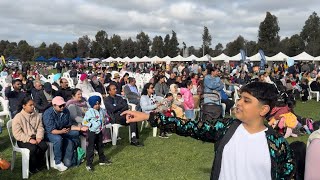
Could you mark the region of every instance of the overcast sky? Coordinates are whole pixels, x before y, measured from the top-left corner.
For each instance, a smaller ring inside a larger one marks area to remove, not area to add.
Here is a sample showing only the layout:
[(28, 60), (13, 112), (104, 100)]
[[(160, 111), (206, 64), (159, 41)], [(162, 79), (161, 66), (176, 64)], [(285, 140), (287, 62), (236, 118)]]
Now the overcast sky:
[(109, 37), (113, 34), (119, 34), (122, 38), (135, 37), (139, 32), (143, 31), (148, 34), (151, 40), (156, 35), (164, 36), (174, 30), (177, 34), (178, 40), (181, 46), (183, 41), (189, 46), (201, 47), (202, 40), (203, 26), (207, 26), (213, 38), (212, 44), (212, 48), (219, 42), (225, 46), (226, 43), (234, 40), (240, 35), (249, 40), (257, 40), (258, 29), (260, 22), (264, 20), (267, 11), (278, 17), (281, 38), (295, 34), (300, 33), (305, 22), (314, 10), (320, 15), (320, 0), (237, 0), (196, 0), (192, 1), (168, 0), (55, 0), (0, 0), (0, 40), (18, 41), (24, 39), (32, 45), (38, 46), (43, 41), (47, 43), (57, 42), (62, 46), (67, 42), (77, 41), (78, 38), (84, 35), (88, 35), (92, 40), (98, 30), (104, 30), (108, 33)]

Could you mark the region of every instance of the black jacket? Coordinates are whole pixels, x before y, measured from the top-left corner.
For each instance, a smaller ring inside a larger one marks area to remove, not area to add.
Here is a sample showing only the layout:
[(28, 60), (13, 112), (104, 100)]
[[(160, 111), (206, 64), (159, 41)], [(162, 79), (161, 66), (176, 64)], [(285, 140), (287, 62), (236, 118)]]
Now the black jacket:
[(72, 98), (72, 91), (70, 87), (69, 87), (66, 89), (59, 88), (59, 89), (56, 94), (56, 96), (60, 96), (64, 98), (65, 102), (66, 102)]
[(35, 107), (39, 113), (43, 113), (46, 109), (50, 107), (51, 105), (46, 98), (46, 97), (43, 92), (43, 90), (38, 90), (34, 88), (31, 92), (32, 94), (33, 99), (35, 104)]
[(22, 100), (26, 97), (26, 93), (21, 91), (13, 91), (11, 90), (11, 86), (10, 86), (5, 89), (5, 96), (8, 98), (9, 102), (9, 110), (12, 114), (13, 116), (18, 113), (22, 110)]
[(113, 97), (109, 96), (105, 98), (104, 101), (106, 108), (107, 112), (111, 114), (120, 113), (121, 113), (126, 110), (128, 110), (128, 105), (126, 101), (127, 100), (124, 100), (121, 96), (117, 96)]

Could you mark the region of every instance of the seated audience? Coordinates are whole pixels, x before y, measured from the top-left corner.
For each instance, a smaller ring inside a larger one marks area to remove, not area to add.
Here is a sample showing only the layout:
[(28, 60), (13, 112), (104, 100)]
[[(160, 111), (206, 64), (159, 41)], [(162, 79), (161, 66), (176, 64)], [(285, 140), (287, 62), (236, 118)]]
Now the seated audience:
[(83, 122), (83, 118), (85, 114), (85, 113), (88, 109), (87, 103), (85, 99), (82, 96), (82, 92), (80, 89), (76, 88), (74, 89), (72, 89), (72, 100), (71, 98), (68, 102), (67, 100), (66, 106), (68, 109), (70, 113), (70, 119), (79, 124)]
[(9, 102), (9, 109), (11, 117), (11, 118), (15, 118), (13, 117), (22, 110), (22, 102), (25, 97), (26, 97), (26, 93), (22, 91), (21, 92), (22, 83), (20, 79), (16, 79), (12, 81), (12, 86), (8, 86), (5, 90), (5, 96), (8, 98)]
[(51, 106), (51, 103), (49, 103), (44, 93), (41, 82), (39, 81), (35, 81), (34, 83), (34, 87), (31, 92), (32, 92), (32, 96), (34, 101), (35, 109), (36, 107), (37, 112), (42, 114), (45, 110)]
[(54, 156), (55, 164), (54, 168), (60, 171), (65, 171), (70, 167), (76, 165), (75, 151), (79, 144), (80, 144), (79, 139), (79, 131), (87, 131), (88, 128), (80, 125), (76, 125), (71, 119), (69, 110), (65, 107), (65, 103), (64, 99), (60, 96), (56, 96), (56, 97), (52, 99), (52, 107), (48, 108), (43, 114), (43, 123), (45, 130), (45, 137), (49, 142), (53, 143)]
[(144, 146), (138, 142), (138, 128), (137, 123), (131, 123), (127, 124), (125, 116), (121, 116), (120, 114), (125, 111), (128, 110), (128, 105), (126, 101), (122, 97), (117, 95), (117, 90), (115, 85), (111, 84), (107, 87), (107, 91), (109, 95), (104, 100), (104, 104), (105, 102), (106, 109), (111, 118), (112, 123), (117, 123), (123, 125), (130, 125), (131, 135), (131, 145), (138, 146)]
[(88, 81), (87, 75), (88, 77), (88, 75), (84, 73), (85, 74), (81, 74), (80, 79), (79, 77), (80, 80), (76, 86), (76, 88), (79, 88), (83, 93), (87, 95), (93, 92), (95, 92), (95, 91), (92, 86)]
[(47, 145), (45, 141), (43, 141), (44, 137), (44, 130), (41, 118), (41, 116), (36, 112), (34, 110), (35, 105), (33, 101), (30, 97), (25, 97), (22, 101), (22, 110), (13, 118), (12, 123), (12, 129), (13, 135), (17, 141), (17, 145), (21, 148), (26, 148), (30, 150), (29, 169), (30, 173), (34, 173), (40, 170), (45, 164), (44, 155), (47, 149)]

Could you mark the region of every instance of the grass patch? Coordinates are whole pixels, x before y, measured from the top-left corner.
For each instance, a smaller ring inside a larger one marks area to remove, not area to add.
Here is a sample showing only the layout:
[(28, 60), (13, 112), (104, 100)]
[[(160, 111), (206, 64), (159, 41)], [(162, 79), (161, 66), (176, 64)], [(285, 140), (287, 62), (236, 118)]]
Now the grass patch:
[[(95, 164), (94, 166), (95, 170), (92, 174), (85, 170), (85, 163), (82, 163), (79, 167), (75, 167), (61, 173), (54, 169), (44, 170), (34, 175), (30, 176), (30, 179), (83, 179), (87, 180), (92, 179), (131, 179), (135, 180), (148, 179), (173, 179), (177, 180), (188, 179), (198, 180), (209, 179), (214, 156), (214, 145), (211, 143), (206, 143), (187, 137), (178, 136), (174, 134), (168, 139), (161, 139), (157, 137), (152, 137), (152, 129), (144, 129), (141, 135), (141, 139), (146, 146), (139, 148), (129, 145), (127, 128), (120, 128), (120, 133), (122, 140), (118, 141), (117, 147), (109, 144), (104, 148), (105, 153), (114, 163), (110, 166), (101, 166), (97, 165), (97, 156), (94, 160)], [(304, 104), (298, 102), (294, 112), (304, 117), (309, 117), (315, 120), (320, 120), (320, 114), (316, 111), (319, 107), (319, 102), (312, 100)], [(11, 161), (11, 152), (12, 150), (7, 131), (4, 127), (3, 132), (0, 136), (0, 156)], [(1, 179), (22, 179), (21, 162), (21, 156), (18, 152), (14, 170), (0, 171), (0, 175)], [(306, 142), (308, 136), (303, 136), (296, 138), (289, 138), (288, 142), (299, 141)]]

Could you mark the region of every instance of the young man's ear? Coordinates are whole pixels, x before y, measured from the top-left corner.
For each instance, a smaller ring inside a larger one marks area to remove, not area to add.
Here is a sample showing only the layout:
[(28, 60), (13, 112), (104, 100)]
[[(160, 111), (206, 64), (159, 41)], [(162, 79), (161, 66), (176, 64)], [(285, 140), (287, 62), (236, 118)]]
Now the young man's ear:
[(260, 113), (260, 116), (264, 117), (264, 115), (265, 117), (267, 113), (271, 110), (269, 105), (262, 105)]

